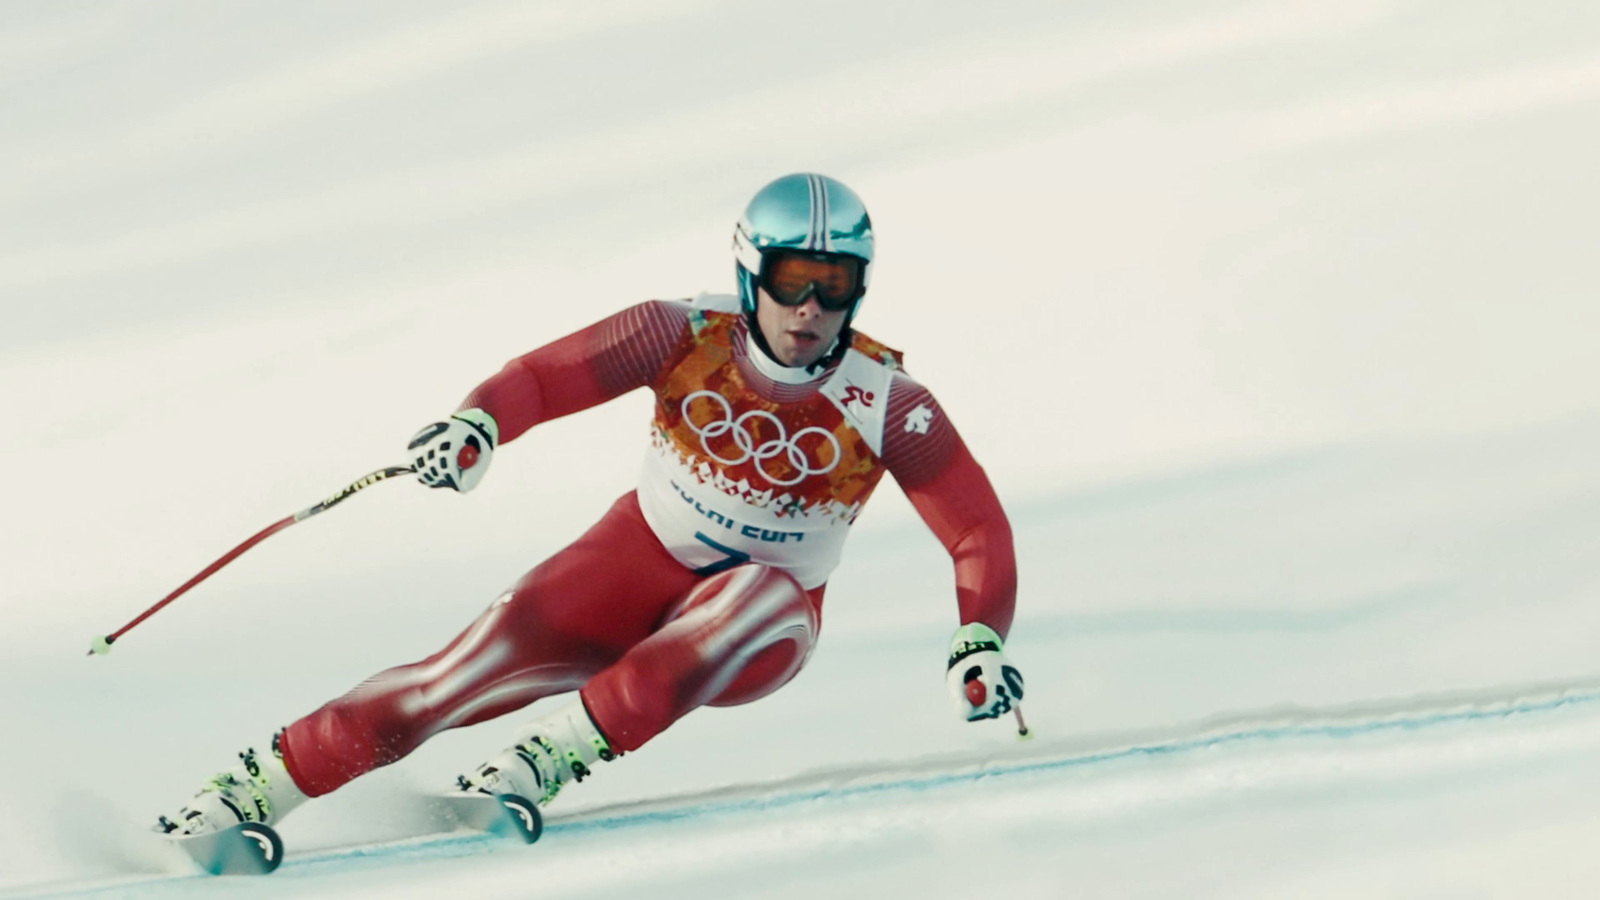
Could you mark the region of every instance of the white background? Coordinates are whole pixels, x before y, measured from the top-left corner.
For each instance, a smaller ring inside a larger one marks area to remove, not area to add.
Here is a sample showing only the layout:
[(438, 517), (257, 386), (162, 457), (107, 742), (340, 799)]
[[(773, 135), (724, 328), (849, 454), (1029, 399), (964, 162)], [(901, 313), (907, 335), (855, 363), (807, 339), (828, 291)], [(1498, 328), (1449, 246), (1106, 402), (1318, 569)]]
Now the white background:
[[(1592, 260), (1600, 228), (1600, 10), (1577, 2), (1133, 3), (1101, 11), (1050, 2), (763, 5), (671, 0), (650, 3), (16, 4), (0, 10), (0, 412), (12, 432), (1, 448), (0, 585), (0, 886), (127, 873), (74, 838), (87, 809), (131, 828), (177, 803), (238, 750), (381, 668), (432, 653), (518, 575), (575, 536), (633, 481), (649, 404), (642, 394), (540, 429), (501, 451), (483, 488), (466, 498), (387, 484), (260, 547), (128, 637), (110, 659), (82, 660), (89, 636), (111, 630), (244, 537), (381, 465), (505, 360), (635, 301), (733, 288), (729, 230), (748, 195), (779, 173), (821, 170), (852, 184), (870, 204), (881, 250), (861, 329), (907, 352), (909, 369), (939, 396), (1013, 512), (1022, 582), (1014, 644), (1042, 738), (1118, 747), (1125, 729), (1177, 734), (1214, 715), (1380, 701), (1433, 709), (1442, 691), (1496, 699), (1592, 681), (1600, 576), (1600, 318)], [(1448, 754), (1486, 736), (1394, 742), (1298, 781), (1198, 794), (1192, 827), (1128, 796), (1177, 797), (1163, 770), (1133, 771), (1116, 826), (1036, 811), (974, 871), (1024, 894), (1199, 894), (1190, 866), (1219, 894), (1592, 896), (1595, 875), (1550, 848), (1593, 845), (1588, 713), (1566, 711), (1555, 738), (1530, 725), (1451, 784), (1392, 777), (1393, 754)], [(698, 714), (561, 802), (577, 809), (869, 761), (888, 770), (928, 754), (1005, 755), (1005, 732), (952, 722), (938, 675), (955, 608), (942, 552), (886, 484), (830, 588), (823, 648), (791, 689), (749, 709)], [(298, 815), (284, 833), (298, 847), (362, 841), (389, 784), (440, 785), (505, 742), (509, 721), (442, 737), (407, 762)], [(886, 802), (855, 841), (860, 892), (903, 887), (962, 897), (938, 844), (912, 840)], [(779, 883), (714, 854), (692, 830), (661, 834), (684, 892), (821, 890), (832, 876), (798, 845)], [(652, 884), (665, 872), (622, 840), (573, 834), (566, 847)], [(555, 830), (543, 856), (495, 857), (481, 891), (511, 890), (563, 857)], [(1001, 835), (1011, 806), (978, 790), (940, 799), (943, 813)], [(352, 881), (393, 891), (430, 880), (409, 870)], [(336, 885), (283, 879), (254, 889), (310, 894)], [(1046, 779), (1065, 808), (1093, 785)], [(1171, 761), (1176, 779), (1209, 777), (1202, 761)], [(1170, 871), (1115, 861), (1174, 859)]]

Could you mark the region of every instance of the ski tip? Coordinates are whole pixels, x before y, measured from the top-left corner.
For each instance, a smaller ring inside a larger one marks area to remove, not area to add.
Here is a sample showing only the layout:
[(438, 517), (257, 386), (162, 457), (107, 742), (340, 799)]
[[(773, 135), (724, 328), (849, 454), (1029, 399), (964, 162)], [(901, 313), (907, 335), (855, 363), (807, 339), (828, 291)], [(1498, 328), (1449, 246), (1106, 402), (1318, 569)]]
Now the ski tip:
[(534, 843), (542, 836), (543, 822), (542, 815), (534, 802), (517, 794), (503, 794), (497, 796), (506, 813), (506, 817), (512, 824), (521, 838), (528, 844)]
[(185, 851), (202, 870), (214, 875), (264, 875), (273, 872), (280, 866), (284, 856), (284, 845), (275, 830), (265, 824), (254, 822), (244, 822), (222, 831), (189, 837), (168, 837), (170, 841)]
[(514, 837), (528, 844), (536, 842), (542, 834), (543, 819), (535, 801), (516, 794), (494, 794), (464, 791), (451, 791), (441, 795), (437, 799), (457, 823), (469, 829), (497, 834), (506, 837)]
[(241, 835), (248, 840), (242, 862), (248, 874), (268, 874), (274, 871), (280, 866), (284, 856), (284, 846), (276, 831), (269, 826), (259, 823), (241, 823), (237, 828)]

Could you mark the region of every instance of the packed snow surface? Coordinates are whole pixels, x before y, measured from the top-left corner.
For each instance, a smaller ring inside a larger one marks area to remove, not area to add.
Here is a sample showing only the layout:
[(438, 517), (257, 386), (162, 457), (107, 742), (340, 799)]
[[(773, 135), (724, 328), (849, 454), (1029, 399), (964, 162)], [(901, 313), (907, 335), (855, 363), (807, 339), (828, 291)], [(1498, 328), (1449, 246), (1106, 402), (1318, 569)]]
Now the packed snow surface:
[[(1402, 0), (1087, 4), (819, 3), (793, 8), (706, 0), (475, 3), (15, 4), (0, 10), (0, 412), (8, 426), (0, 539), (0, 897), (977, 897), (1594, 897), (1600, 890), (1600, 353), (1593, 257), (1600, 240), (1600, 5)], [(635, 301), (731, 288), (728, 233), (743, 201), (771, 176), (823, 170), (858, 188), (872, 209), (881, 249), (861, 328), (906, 353), (992, 476), (1015, 528), (1021, 584), (1009, 652), (1027, 678), (1025, 743), (1010, 720), (967, 726), (952, 715), (942, 673), (955, 613), (949, 561), (891, 484), (879, 490), (829, 587), (820, 646), (794, 684), (749, 707), (702, 710), (560, 796), (535, 847), (440, 831), (425, 797), (505, 745), (524, 714), (439, 736), (409, 758), (301, 809), (282, 828), (290, 859), (269, 879), (205, 879), (141, 832), (249, 746), (374, 672), (433, 653), (525, 571), (583, 531), (636, 476), (650, 403), (640, 394), (544, 427), (501, 449), (480, 490), (463, 498), (396, 479), (267, 541), (95, 659), (86, 648), (254, 531), (397, 459), (405, 440), (510, 358)]]

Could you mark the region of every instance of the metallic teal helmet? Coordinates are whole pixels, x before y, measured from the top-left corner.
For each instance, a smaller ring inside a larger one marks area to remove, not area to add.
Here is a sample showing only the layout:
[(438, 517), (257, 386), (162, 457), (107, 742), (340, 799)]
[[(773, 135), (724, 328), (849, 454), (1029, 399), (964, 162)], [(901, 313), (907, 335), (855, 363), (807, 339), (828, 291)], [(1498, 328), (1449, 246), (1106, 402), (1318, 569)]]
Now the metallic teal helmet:
[(874, 238), (871, 222), (862, 200), (852, 189), (837, 180), (815, 173), (800, 173), (783, 176), (763, 187), (752, 199), (736, 226), (733, 241), (740, 300), (746, 313), (753, 315), (757, 304), (757, 288), (761, 278), (764, 253), (770, 250), (787, 249), (854, 256), (861, 261), (859, 292), (848, 314), (853, 318), (859, 311), (869, 279), (874, 253)]

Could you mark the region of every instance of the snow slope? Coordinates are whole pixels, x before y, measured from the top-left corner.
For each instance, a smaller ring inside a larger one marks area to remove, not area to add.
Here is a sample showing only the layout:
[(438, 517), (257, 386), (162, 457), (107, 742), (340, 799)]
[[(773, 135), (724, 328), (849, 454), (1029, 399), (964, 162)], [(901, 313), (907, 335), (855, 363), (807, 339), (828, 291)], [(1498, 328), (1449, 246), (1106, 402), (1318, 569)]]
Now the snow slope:
[[(1395, 447), (1355, 447), (1071, 494), (1016, 509), (1028, 581), (1012, 647), (1029, 678), (1031, 742), (1017, 743), (1004, 723), (970, 727), (951, 720), (936, 676), (948, 625), (936, 542), (911, 526), (861, 536), (849, 574), (837, 579), (821, 648), (797, 682), (760, 705), (696, 713), (643, 751), (608, 765), (553, 807), (547, 837), (532, 850), (467, 839), (413, 841), (352, 854), (337, 847), (423, 832), (430, 818), (409, 793), (438, 785), (503, 742), (510, 725), (496, 722), (443, 736), (400, 765), (300, 812), (282, 830), (297, 855), (272, 880), (229, 889), (231, 894), (421, 896), (444, 889), (482, 896), (523, 896), (533, 878), (549, 896), (601, 896), (632, 887), (671, 897), (728, 891), (771, 897), (905, 888), (950, 897), (974, 874), (1027, 895), (1349, 896), (1386, 890), (1583, 897), (1600, 876), (1587, 853), (1600, 786), (1590, 764), (1600, 738), (1600, 681), (1592, 669), (1600, 570), (1600, 420), (1590, 418), (1508, 435)], [(263, 727), (285, 691), (317, 698), (342, 688), (324, 659), (345, 653), (345, 633), (304, 637), (298, 666), (230, 679), (165, 676), (192, 651), (156, 639), (103, 660), (35, 659), (6, 673), (5, 707), (35, 738), (6, 745), (8, 846), (31, 848), (10, 867), (15, 882), (49, 878), (21, 895), (176, 896), (209, 889), (205, 880), (145, 880), (162, 869), (147, 855), (72, 839), (70, 829), (101, 813), (131, 825)], [(105, 764), (107, 756), (139, 771), (108, 797), (16, 775)], [(385, 630), (422, 644), (447, 632), (395, 620)], [(250, 604), (249, 590), (210, 603)]]
[[(0, 895), (512, 896), (918, 894), (969, 897), (971, 881), (1024, 896), (1593, 896), (1600, 574), (1600, 322), (1591, 263), (1600, 206), (1600, 22), (1593, 4), (1463, 2), (1016, 4), (811, 4), (809, 14), (709, 0), (480, 3), (42, 5), (0, 8), (0, 413), (10, 425), (0, 523)], [(271, 880), (224, 884), (180, 876), (126, 836), (274, 729), (383, 667), (432, 653), (523, 571), (579, 533), (636, 473), (648, 403), (639, 395), (546, 427), (499, 453), (494, 474), (468, 499), (387, 484), (269, 541), (95, 660), (84, 648), (256, 529), (395, 459), (399, 444), (507, 358), (630, 302), (728, 286), (727, 231), (740, 203), (768, 177), (806, 167), (838, 174), (871, 203), (883, 250), (862, 328), (906, 350), (993, 476), (1016, 526), (1022, 585), (1012, 649), (1028, 678), (1033, 741), (952, 720), (939, 671), (954, 618), (948, 560), (886, 484), (830, 586), (821, 647), (794, 685), (749, 708), (702, 711), (561, 798), (536, 849), (424, 837), (433, 820), (413, 799), (504, 745), (514, 720), (444, 734), (406, 760), (296, 814), (283, 829), (296, 858)]]

